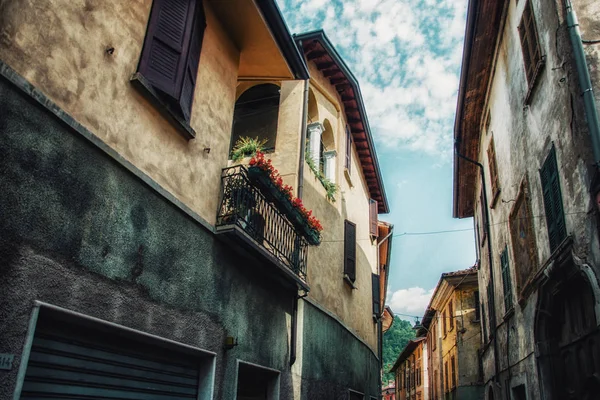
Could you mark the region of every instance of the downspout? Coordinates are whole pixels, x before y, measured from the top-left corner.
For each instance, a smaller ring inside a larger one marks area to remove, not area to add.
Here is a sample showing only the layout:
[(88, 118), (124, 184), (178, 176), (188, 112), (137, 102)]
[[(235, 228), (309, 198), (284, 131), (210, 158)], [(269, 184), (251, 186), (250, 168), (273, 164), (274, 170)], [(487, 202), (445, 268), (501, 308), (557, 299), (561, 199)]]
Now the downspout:
[(298, 303), (299, 299), (298, 296), (294, 296), (293, 302), (293, 306), (291, 320), (290, 356), (290, 367), (295, 363), (297, 356), (297, 330), (298, 308)]
[[(301, 130), (300, 134), (301, 138), (300, 149), (299, 163), (298, 170), (298, 178), (297, 197), (302, 200), (303, 194), (304, 168), (305, 160), (305, 155), (307, 128), (308, 107), (309, 93), (309, 79), (304, 80), (303, 106), (301, 126)], [(298, 47), (302, 50), (302, 42), (298, 40)]]
[[(490, 218), (488, 206), (486, 182), (485, 177), (484, 168), (482, 164), (459, 153), (458, 142), (455, 140), (455, 154), (460, 158), (477, 166), (481, 172), (482, 182), (483, 202), (482, 207), (486, 215), (487, 224), (484, 226), (487, 236), (488, 258), (490, 269), (490, 282), (492, 290), (495, 288), (494, 279), (493, 256), (492, 251), (490, 225)], [(493, 337), (494, 357), (494, 365), (495, 371), (494, 378), (497, 384), (500, 376), (498, 376), (499, 370), (499, 358), (496, 333), (497, 333), (495, 299), (494, 295), (490, 296), (493, 304), (489, 307), (490, 311), (490, 318), (492, 322)]]
[[(565, 0), (567, 25), (573, 49), (575, 63), (579, 80), (580, 87), (583, 100), (587, 123), (591, 138), (594, 161), (594, 165), (597, 170), (600, 165), (600, 124), (594, 96), (593, 89), (587, 65), (578, 22), (576, 15), (570, 0)], [(593, 196), (600, 190), (600, 186), (596, 186), (593, 190)]]

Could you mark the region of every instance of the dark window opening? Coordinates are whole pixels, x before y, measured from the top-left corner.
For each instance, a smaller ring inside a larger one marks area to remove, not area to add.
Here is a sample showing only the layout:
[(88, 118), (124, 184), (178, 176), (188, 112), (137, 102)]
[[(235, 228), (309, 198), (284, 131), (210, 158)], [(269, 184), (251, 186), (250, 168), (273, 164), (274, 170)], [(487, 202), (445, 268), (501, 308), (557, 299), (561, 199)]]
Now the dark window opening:
[(556, 157), (556, 152), (553, 146), (540, 171), (541, 182), (543, 193), (543, 197), (548, 231), (550, 248), (552, 253), (566, 237), (566, 230), (563, 206), (561, 192), (558, 167)]
[(279, 375), (277, 372), (256, 366), (244, 363), (240, 363), (238, 373), (237, 400), (274, 400), (278, 391)]
[(348, 278), (351, 282), (355, 282), (356, 276), (356, 225), (348, 220), (345, 220), (344, 241), (344, 273)]
[(539, 68), (543, 62), (533, 8), (530, 0), (525, 5), (521, 21), (519, 25), (519, 31), (526, 75), (529, 87), (533, 86)]
[(512, 291), (512, 285), (510, 271), (509, 261), (508, 254), (508, 250), (506, 246), (501, 255), (501, 264), (503, 287), (505, 311), (506, 312), (513, 308)]
[(263, 151), (272, 151), (275, 149), (279, 111), (280, 95), (280, 87), (274, 84), (259, 84), (245, 91), (238, 99), (235, 104), (230, 152), (240, 138), (245, 138), (256, 139), (260, 142), (264, 142)]

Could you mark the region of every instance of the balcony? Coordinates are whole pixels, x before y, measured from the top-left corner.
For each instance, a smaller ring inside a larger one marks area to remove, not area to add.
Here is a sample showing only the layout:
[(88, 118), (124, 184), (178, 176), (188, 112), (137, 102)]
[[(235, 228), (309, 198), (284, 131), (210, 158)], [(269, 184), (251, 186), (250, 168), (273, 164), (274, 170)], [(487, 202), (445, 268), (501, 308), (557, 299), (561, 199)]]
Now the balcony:
[(260, 261), (260, 264), (272, 264), (276, 269), (268, 269), (268, 272), (275, 272), (278, 277), (300, 289), (309, 290), (306, 280), (308, 241), (290, 221), (284, 212), (285, 211), (275, 198), (271, 198), (260, 185), (249, 177), (248, 170), (243, 166), (240, 165), (223, 169), (221, 194), (216, 224), (216, 233), (224, 236), (240, 247), (247, 253)]

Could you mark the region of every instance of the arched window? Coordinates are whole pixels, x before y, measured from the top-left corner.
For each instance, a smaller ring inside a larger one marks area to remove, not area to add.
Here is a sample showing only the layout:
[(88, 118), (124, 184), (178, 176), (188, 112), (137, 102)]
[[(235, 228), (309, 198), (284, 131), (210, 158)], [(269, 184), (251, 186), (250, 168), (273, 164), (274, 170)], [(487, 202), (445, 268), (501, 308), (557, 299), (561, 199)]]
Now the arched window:
[(266, 142), (263, 148), (267, 151), (275, 149), (280, 98), (280, 87), (274, 84), (259, 84), (245, 91), (238, 99), (235, 104), (231, 143), (230, 150), (234, 147), (239, 138), (246, 137)]
[(323, 123), (323, 128), (324, 128), (321, 141), (320, 162), (320, 169), (324, 176), (330, 181), (335, 182), (336, 159), (335, 140), (333, 130), (330, 122), (326, 119)]
[(318, 107), (317, 103), (316, 98), (312, 89), (309, 89), (308, 107), (307, 118), (307, 122), (308, 124), (312, 123), (319, 122), (319, 118)]

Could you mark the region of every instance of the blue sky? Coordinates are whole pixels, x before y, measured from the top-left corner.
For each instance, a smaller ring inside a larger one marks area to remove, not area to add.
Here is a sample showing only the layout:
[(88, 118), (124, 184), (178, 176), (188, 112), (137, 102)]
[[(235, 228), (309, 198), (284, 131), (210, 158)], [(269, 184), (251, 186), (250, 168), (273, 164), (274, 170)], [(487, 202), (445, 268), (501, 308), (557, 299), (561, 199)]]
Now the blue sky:
[[(466, 0), (276, 0), (293, 34), (322, 28), (359, 80), (377, 151), (392, 212), (381, 218), (394, 224), (396, 234), (409, 233), (394, 238), (388, 298), (388, 303), (397, 314), (421, 315), (442, 272), (468, 268), (476, 261), (472, 220), (452, 219), (452, 139), (466, 12)], [(411, 233), (449, 230), (458, 232), (427, 235), (411, 235)]]

